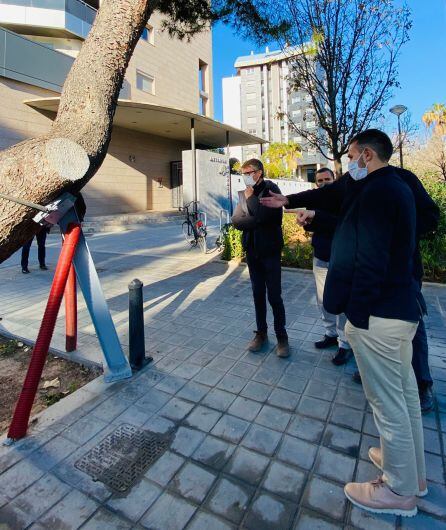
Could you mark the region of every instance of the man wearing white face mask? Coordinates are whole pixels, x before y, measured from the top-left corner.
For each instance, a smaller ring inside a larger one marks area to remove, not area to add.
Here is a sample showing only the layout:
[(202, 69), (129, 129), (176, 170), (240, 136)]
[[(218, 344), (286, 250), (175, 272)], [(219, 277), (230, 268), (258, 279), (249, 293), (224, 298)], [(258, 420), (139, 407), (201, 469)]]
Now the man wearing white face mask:
[(411, 516), (417, 513), (416, 497), (427, 494), (423, 433), (417, 384), (412, 367), (412, 341), (422, 314), (423, 300), (413, 272), (416, 243), (416, 211), (413, 193), (388, 162), (393, 152), (392, 143), (386, 134), (376, 129), (370, 129), (355, 136), (351, 141), (348, 154), (351, 180), (347, 183), (346, 194), (334, 239), (324, 295), (324, 307), (334, 314), (345, 313), (348, 319), (345, 329), (346, 336), (353, 349), (363, 383), (365, 394), (372, 408), (382, 447), (369, 449), (369, 458), (384, 473), (379, 480), (366, 483), (350, 483), (345, 486), (345, 494), (354, 505), (372, 512)]
[(285, 327), (285, 311), (281, 293), (281, 251), (283, 246), (282, 221), (282, 210), (273, 210), (261, 205), (260, 198), (269, 195), (269, 192), (280, 193), (278, 186), (272, 182), (263, 179), (264, 171), (262, 161), (255, 159), (251, 159), (242, 164), (242, 173), (246, 188), (244, 192), (245, 203), (239, 202), (232, 218), (232, 222), (236, 229), (243, 230), (242, 241), (246, 256), (252, 287), (256, 317), (256, 329), (254, 339), (248, 344), (248, 349), (253, 352), (259, 351), (267, 341), (267, 323), (266, 319), (267, 311), (266, 300), (267, 296), (272, 309), (274, 318), (274, 329), (277, 339), (277, 356), (282, 357), (288, 357), (289, 351), (288, 337)]

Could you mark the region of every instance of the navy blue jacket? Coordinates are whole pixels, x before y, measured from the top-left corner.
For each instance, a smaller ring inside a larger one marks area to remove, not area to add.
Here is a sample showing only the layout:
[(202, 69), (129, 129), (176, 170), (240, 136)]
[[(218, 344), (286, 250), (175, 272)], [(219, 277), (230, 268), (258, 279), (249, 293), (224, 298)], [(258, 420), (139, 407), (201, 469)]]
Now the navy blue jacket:
[(305, 230), (312, 233), (312, 244), (314, 251), (314, 256), (319, 259), (326, 262), (330, 261), (332, 243), (338, 220), (338, 216), (323, 210), (316, 210), (316, 212), (312, 222), (305, 226)]
[(344, 313), (353, 325), (367, 330), (370, 316), (417, 322), (421, 317), (420, 295), (419, 286), (414, 277), (413, 268), (416, 245), (416, 212), (414, 196), (409, 187), (398, 175), (395, 169), (389, 166), (374, 171), (361, 181), (356, 182), (351, 179), (346, 184), (346, 193), (334, 239), (330, 264), (324, 291), (324, 306), (327, 311), (336, 314)]

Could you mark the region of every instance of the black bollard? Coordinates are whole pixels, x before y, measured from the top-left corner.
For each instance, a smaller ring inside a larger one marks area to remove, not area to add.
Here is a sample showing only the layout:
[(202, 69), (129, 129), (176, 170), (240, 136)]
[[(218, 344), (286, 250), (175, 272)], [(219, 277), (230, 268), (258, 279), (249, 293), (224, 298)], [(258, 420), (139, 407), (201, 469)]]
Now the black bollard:
[(139, 279), (135, 279), (128, 285), (129, 291), (129, 359), (130, 365), (133, 370), (140, 370), (153, 358), (145, 358), (145, 352), (144, 321), (143, 314), (143, 297), (142, 292), (143, 284)]

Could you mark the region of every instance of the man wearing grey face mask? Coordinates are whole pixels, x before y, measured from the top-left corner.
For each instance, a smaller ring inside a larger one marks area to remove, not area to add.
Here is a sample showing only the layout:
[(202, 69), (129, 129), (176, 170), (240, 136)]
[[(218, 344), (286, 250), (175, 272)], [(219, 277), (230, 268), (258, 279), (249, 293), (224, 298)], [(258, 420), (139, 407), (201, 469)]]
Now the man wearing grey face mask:
[(243, 164), (241, 170), (246, 187), (242, 197), (246, 202), (239, 201), (231, 221), (236, 228), (242, 231), (242, 243), (245, 251), (252, 287), (255, 309), (257, 327), (254, 338), (248, 345), (248, 349), (253, 352), (259, 351), (267, 341), (267, 323), (266, 319), (267, 311), (266, 300), (267, 296), (272, 309), (274, 318), (274, 330), (278, 341), (276, 353), (278, 357), (288, 357), (289, 353), (288, 337), (285, 327), (285, 311), (281, 293), (281, 251), (283, 246), (282, 221), (282, 210), (273, 210), (261, 205), (260, 198), (269, 196), (269, 192), (280, 193), (278, 186), (270, 181), (264, 180), (264, 170), (262, 162), (256, 159), (250, 159)]

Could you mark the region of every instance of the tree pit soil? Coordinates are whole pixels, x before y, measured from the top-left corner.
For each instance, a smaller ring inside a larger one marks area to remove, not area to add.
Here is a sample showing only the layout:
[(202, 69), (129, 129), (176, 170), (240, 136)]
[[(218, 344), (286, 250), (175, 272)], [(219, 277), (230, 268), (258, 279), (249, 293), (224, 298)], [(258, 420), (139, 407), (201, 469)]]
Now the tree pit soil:
[[(38, 413), (72, 393), (100, 375), (103, 371), (98, 368), (86, 367), (80, 364), (72, 362), (49, 353), (47, 357), (37, 393), (31, 413), (31, 419)], [(16, 403), (20, 394), (31, 357), (32, 347), (21, 342), (0, 336), (0, 435), (7, 431), (10, 424)], [(52, 383), (48, 388), (44, 388), (45, 383), (47, 384)]]

